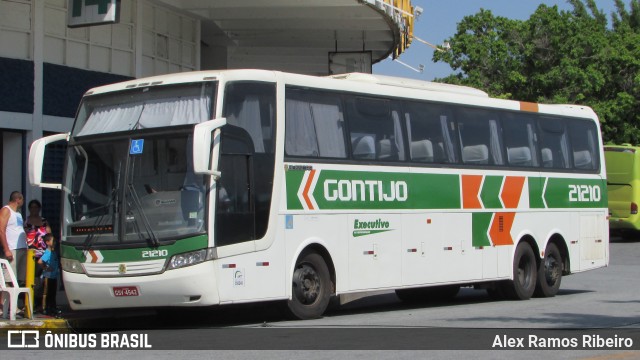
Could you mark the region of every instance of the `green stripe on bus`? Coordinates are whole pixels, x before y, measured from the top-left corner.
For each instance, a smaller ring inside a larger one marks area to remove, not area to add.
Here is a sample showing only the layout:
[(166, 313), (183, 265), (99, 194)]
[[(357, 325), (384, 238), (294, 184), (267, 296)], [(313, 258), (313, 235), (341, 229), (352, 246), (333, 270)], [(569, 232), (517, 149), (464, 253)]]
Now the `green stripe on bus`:
[(602, 208), (607, 207), (606, 182), (599, 179), (577, 179), (555, 178), (548, 178), (544, 193), (544, 199), (548, 208)]
[(502, 209), (502, 204), (500, 198), (500, 191), (504, 178), (505, 177), (499, 176), (485, 176), (480, 195), (482, 201), (485, 208), (490, 209)]
[(488, 236), (488, 231), (490, 226), (493, 213), (472, 213), (472, 246), (476, 247), (487, 246), (491, 246), (490, 240)]
[[(312, 194), (320, 210), (362, 209), (367, 210), (390, 209), (461, 209), (460, 186), (459, 175), (437, 174), (423, 174), (372, 172), (361, 172), (322, 170), (319, 175), (318, 181)], [(292, 180), (292, 186), (287, 186), (287, 199), (291, 198), (293, 192), (298, 192), (300, 180), (296, 182), (291, 178), (287, 177), (287, 181)], [(301, 201), (297, 199), (292, 204), (297, 205)]]
[(528, 177), (529, 197), (529, 207), (533, 209), (541, 209), (545, 208), (543, 200), (543, 181), (545, 180), (538, 177)]
[(301, 183), (305, 173), (304, 171), (285, 171), (286, 181), (286, 188), (287, 206), (289, 210), (302, 210), (303, 206), (299, 199), (297, 195), (299, 187)]
[[(462, 209), (460, 174), (438, 174), (321, 170), (313, 171), (290, 170), (285, 173), (287, 210), (409, 210)], [(595, 179), (546, 178), (530, 177), (527, 179), (529, 192), (529, 208), (534, 209), (554, 208), (559, 209), (584, 208), (603, 208), (607, 207), (606, 184), (604, 180)], [(485, 209), (503, 209), (500, 193), (505, 176), (485, 176), (479, 195)]]
[[(171, 245), (156, 247), (138, 247), (130, 249), (102, 249), (98, 250), (103, 257), (102, 262), (106, 263), (121, 262), (127, 262), (151, 260), (157, 260), (161, 258), (169, 258), (174, 255), (206, 248), (208, 243), (206, 234), (179, 240)], [(81, 262), (85, 262), (86, 258), (83, 250), (64, 243), (61, 246), (61, 256), (64, 258), (77, 260)], [(167, 250), (167, 256), (162, 256), (147, 258), (143, 257), (143, 251), (153, 251), (155, 250)]]

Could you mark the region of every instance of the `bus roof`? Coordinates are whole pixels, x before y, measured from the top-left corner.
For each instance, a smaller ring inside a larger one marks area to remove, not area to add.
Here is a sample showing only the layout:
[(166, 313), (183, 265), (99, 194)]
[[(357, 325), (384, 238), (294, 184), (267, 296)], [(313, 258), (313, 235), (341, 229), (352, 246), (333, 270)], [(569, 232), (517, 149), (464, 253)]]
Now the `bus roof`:
[[(322, 87), (332, 86), (341, 90), (362, 89), (364, 85), (369, 93), (401, 94), (401, 88), (407, 91), (416, 90), (423, 95), (416, 93), (417, 97), (433, 98), (431, 94), (437, 94), (436, 97), (447, 102), (458, 102), (470, 105), (495, 107), (516, 110), (522, 110), (520, 101), (492, 98), (485, 92), (471, 87), (417, 80), (413, 79), (362, 73), (351, 73), (321, 77), (268, 70), (248, 69), (233, 69), (231, 70), (210, 70), (169, 74), (137, 79), (93, 88), (86, 92), (85, 96), (143, 87), (205, 81), (211, 81), (219, 79), (240, 80), (275, 81), (279, 78), (291, 83), (318, 85)], [(591, 108), (581, 105), (538, 104), (536, 112), (568, 116), (577, 116), (597, 119), (596, 115)], [(390, 93), (389, 87), (397, 89)], [(332, 85), (328, 84), (333, 81), (337, 81)]]
[(489, 96), (486, 92), (470, 87), (441, 83), (389, 76), (368, 74), (364, 73), (349, 73), (347, 74), (333, 75), (328, 77), (335, 79), (372, 83), (382, 85), (394, 86), (406, 88), (461, 94), (488, 98)]

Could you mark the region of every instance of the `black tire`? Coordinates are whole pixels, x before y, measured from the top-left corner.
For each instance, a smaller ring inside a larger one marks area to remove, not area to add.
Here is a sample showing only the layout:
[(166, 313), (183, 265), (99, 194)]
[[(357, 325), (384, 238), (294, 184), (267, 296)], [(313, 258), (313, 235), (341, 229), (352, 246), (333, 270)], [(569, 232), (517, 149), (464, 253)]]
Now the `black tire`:
[(323, 258), (318, 253), (308, 253), (301, 256), (298, 261), (295, 268), (292, 281), (292, 299), (287, 301), (287, 308), (289, 313), (293, 318), (302, 320), (320, 318), (328, 307), (333, 287), (328, 268)]
[(410, 303), (421, 302), (441, 302), (450, 300), (456, 296), (460, 289), (460, 285), (442, 285), (444, 286), (426, 287), (422, 288), (400, 289), (395, 290), (396, 295), (401, 301)]
[(562, 257), (560, 252), (555, 244), (549, 243), (546, 248), (545, 255), (538, 268), (536, 288), (534, 294), (537, 297), (553, 297), (558, 293), (561, 283), (564, 267)]
[(525, 242), (520, 242), (516, 249), (513, 262), (513, 280), (506, 282), (503, 291), (507, 298), (514, 300), (527, 300), (533, 295), (536, 286), (537, 270), (537, 264), (535, 255), (530, 245)]

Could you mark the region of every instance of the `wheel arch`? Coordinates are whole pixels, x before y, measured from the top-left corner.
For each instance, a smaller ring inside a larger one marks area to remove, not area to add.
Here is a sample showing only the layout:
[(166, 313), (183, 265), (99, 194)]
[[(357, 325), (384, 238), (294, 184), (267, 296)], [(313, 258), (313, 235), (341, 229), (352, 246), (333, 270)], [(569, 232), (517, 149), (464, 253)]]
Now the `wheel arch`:
[(534, 254), (538, 254), (535, 257), (536, 261), (536, 265), (539, 266), (541, 259), (539, 255), (540, 254), (540, 250), (538, 245), (534, 237), (530, 234), (525, 234), (520, 237), (520, 239), (516, 245), (515, 243), (514, 250), (514, 255), (515, 253), (516, 246), (523, 242), (525, 242), (529, 244), (534, 253)]
[[(295, 270), (296, 265), (300, 259), (309, 253), (316, 253), (320, 255), (323, 259), (328, 268), (332, 285), (331, 293), (333, 296), (336, 292), (336, 277), (337, 279), (336, 273), (335, 266), (331, 255), (326, 246), (325, 246), (319, 242), (311, 241), (301, 247), (297, 253), (291, 265), (289, 273), (289, 279), (293, 278), (293, 273)], [(288, 290), (290, 297), (291, 295), (290, 290)]]

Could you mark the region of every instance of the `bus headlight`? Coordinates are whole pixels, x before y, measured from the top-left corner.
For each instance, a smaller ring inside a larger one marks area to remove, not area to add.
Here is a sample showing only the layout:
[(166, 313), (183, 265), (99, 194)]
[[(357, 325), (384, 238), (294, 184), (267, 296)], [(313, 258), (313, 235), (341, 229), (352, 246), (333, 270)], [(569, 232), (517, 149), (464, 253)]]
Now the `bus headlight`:
[(214, 259), (214, 249), (204, 249), (181, 254), (174, 255), (170, 260), (167, 268), (168, 270), (180, 268), (194, 265), (210, 260)]
[(69, 259), (65, 258), (61, 258), (61, 267), (63, 271), (74, 273), (84, 274), (85, 272), (83, 267), (81, 263), (77, 260)]

